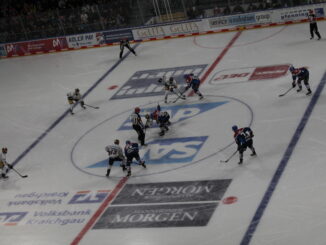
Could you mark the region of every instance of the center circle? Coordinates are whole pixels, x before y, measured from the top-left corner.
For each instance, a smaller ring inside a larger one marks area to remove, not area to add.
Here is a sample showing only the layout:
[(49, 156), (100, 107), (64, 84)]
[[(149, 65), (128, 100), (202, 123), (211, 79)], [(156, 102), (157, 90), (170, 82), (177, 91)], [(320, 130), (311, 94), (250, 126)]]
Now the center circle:
[[(85, 151), (89, 155), (86, 147), (89, 142), (93, 142), (96, 137), (96, 140), (101, 133), (97, 133), (97, 131), (103, 132), (105, 127), (112, 124), (114, 120), (123, 116), (123, 119), (127, 119), (132, 110), (125, 110), (114, 115), (102, 121), (89, 129), (81, 135), (73, 145), (70, 154), (71, 162), (76, 169), (88, 175), (104, 178), (106, 171), (101, 170), (101, 175), (98, 170), (86, 168), (97, 160), (85, 160), (86, 157), (81, 156)], [(200, 158), (190, 162), (184, 163), (164, 164), (164, 168), (162, 165), (158, 166), (149, 162), (146, 163), (148, 167), (145, 171), (133, 172), (132, 177), (137, 177), (161, 174), (191, 166), (199, 163), (216, 155), (231, 146), (235, 142), (231, 141), (220, 146), (213, 151), (209, 152), (206, 154), (200, 154)], [(206, 95), (207, 100), (228, 101), (230, 102), (220, 108), (228, 107), (223, 110), (231, 111), (229, 107), (231, 106), (237, 106), (237, 117), (244, 118), (245, 121), (241, 122), (234, 122), (234, 118), (229, 118), (229, 122), (232, 119), (232, 122), (251, 127), (253, 121), (254, 115), (253, 111), (250, 106), (243, 101), (233, 97), (214, 95)], [(184, 131), (181, 133), (194, 135), (194, 131), (200, 133), (200, 129), (187, 129), (187, 125), (186, 120), (192, 120), (192, 118), (173, 123), (173, 116), (171, 119), (172, 122), (171, 129), (179, 125), (183, 127), (179, 127), (179, 131)], [(210, 121), (218, 126), (218, 122), (222, 122), (221, 117), (226, 123), (230, 123), (219, 113), (215, 113), (213, 115), (219, 115), (216, 120), (205, 120), (206, 118), (200, 121), (202, 129), (205, 130), (205, 123), (210, 123), (206, 121)], [(160, 139), (158, 135), (153, 137), (155, 129), (153, 129), (153, 133), (146, 139), (147, 141), (151, 138), (156, 140)], [(148, 107), (157, 103), (158, 102), (151, 102), (140, 106), (141, 108)], [(110, 175), (110, 178), (120, 178), (124, 175), (116, 176), (118, 175)], [(241, 108), (241, 112), (246, 117), (239, 117), (239, 108)], [(128, 130), (129, 134), (136, 135), (134, 131)], [(208, 133), (209, 137), (207, 138), (214, 136), (214, 132)], [(204, 115), (196, 116), (193, 118), (199, 120), (198, 117), (204, 117)], [(213, 109), (212, 111), (216, 112), (220, 107)], [(214, 145), (216, 141), (212, 138)], [(225, 131), (224, 126), (221, 130)], [(206, 103), (206, 101), (197, 104)], [(227, 126), (231, 128), (232, 124)], [(163, 111), (165, 106), (162, 106)], [(104, 144), (101, 149), (105, 147)], [(150, 147), (150, 143), (149, 145), (146, 147)]]

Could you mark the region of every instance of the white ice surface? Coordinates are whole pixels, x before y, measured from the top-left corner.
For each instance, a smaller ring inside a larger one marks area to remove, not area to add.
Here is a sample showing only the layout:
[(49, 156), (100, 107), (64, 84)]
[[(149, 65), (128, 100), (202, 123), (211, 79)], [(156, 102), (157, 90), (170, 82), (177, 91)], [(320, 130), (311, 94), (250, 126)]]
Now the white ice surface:
[[(212, 154), (232, 143), (231, 125), (247, 126), (251, 120), (248, 108), (234, 100), (219, 109), (171, 126), (171, 131), (164, 137), (210, 136), (194, 160), (213, 155), (198, 163), (173, 170), (169, 164), (148, 164), (147, 170), (134, 167), (134, 175), (127, 183), (141, 183), (220, 179), (233, 179), (224, 197), (237, 196), (238, 202), (229, 205), (219, 204), (206, 227), (93, 230), (87, 232), (79, 244), (148, 245), (179, 245), (194, 244), (211, 245), (215, 244), (236, 245), (240, 243), (253, 216), (312, 97), (292, 91), (282, 98), (277, 96), (291, 86), (291, 75), (275, 79), (226, 84), (213, 84), (208, 82), (215, 73), (223, 70), (283, 64), (308, 67), (310, 72), (310, 84), (314, 93), (326, 70), (325, 63), (326, 52), (325, 40), (309, 40), (308, 26), (303, 24), (247, 31), (243, 32), (200, 88), (205, 97), (204, 102), (199, 102), (197, 96), (189, 97), (186, 103), (201, 103), (224, 100), (225, 96), (234, 98), (247, 104), (253, 110), (252, 127), (255, 133), (254, 142), (258, 156), (252, 159), (246, 151), (243, 166), (237, 165), (237, 155), (227, 164), (219, 163), (235, 151), (235, 144), (217, 154)], [(112, 85), (122, 86), (135, 71), (201, 64), (212, 64), (236, 33), (220, 34), (142, 43), (137, 49), (138, 57), (130, 55), (87, 96), (86, 103), (101, 107), (98, 111), (90, 108), (84, 111), (77, 106), (75, 116), (68, 115), (53, 129), (14, 167), (30, 177), (22, 179), (11, 170), (8, 180), (0, 182), (0, 213), (28, 211), (27, 221), (32, 219), (36, 211), (63, 210), (88, 210), (93, 215), (100, 204), (78, 205), (8, 205), (19, 194), (54, 192), (67, 193), (66, 202), (78, 191), (113, 190), (122, 175), (119, 167), (113, 167), (111, 179), (86, 174), (76, 169), (71, 162), (71, 152), (76, 142), (84, 133), (108, 118), (114, 117), (87, 135), (76, 148), (74, 155), (78, 162), (94, 163), (106, 158), (104, 147), (116, 138), (137, 140), (134, 131), (116, 131), (135, 106), (162, 103), (162, 97), (148, 97), (119, 100), (108, 100), (117, 90), (107, 90)], [(118, 61), (118, 47), (109, 47), (70, 52), (0, 60), (0, 106), (1, 110), (0, 131), (0, 145), (8, 147), (7, 161), (12, 162), (58, 118), (67, 110), (66, 93), (77, 87), (83, 92), (88, 89)], [(324, 90), (320, 97), (254, 234), (250, 244), (259, 245), (304, 245), (308, 244), (321, 245), (326, 242), (326, 201), (325, 126), (326, 118), (325, 107), (326, 101)], [(0, 245), (57, 245), (70, 244), (92, 216), (88, 215), (80, 224), (53, 225), (33, 225), (22, 222), (15, 226), (5, 226), (1, 218)], [(158, 138), (156, 129), (150, 129), (147, 135), (148, 140)], [(319, 22), (319, 28), (323, 37), (326, 32), (326, 22)], [(96, 174), (105, 175), (105, 169), (96, 169)]]

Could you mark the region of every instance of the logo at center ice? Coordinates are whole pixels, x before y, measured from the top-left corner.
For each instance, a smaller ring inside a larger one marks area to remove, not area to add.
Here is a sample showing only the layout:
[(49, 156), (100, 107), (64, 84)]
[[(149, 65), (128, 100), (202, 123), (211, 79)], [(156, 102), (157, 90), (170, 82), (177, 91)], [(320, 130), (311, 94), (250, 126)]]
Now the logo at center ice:
[(18, 225), (16, 224), (21, 221), (27, 214), (27, 212), (3, 212), (5, 213), (0, 213), (0, 224), (8, 226)]
[[(168, 106), (162, 106), (162, 111), (167, 111), (170, 115), (171, 119), (170, 120), (174, 124), (176, 123), (196, 116), (207, 111), (214, 109), (229, 102), (230, 101), (221, 101), (217, 102), (208, 103), (190, 104), (186, 105)], [(132, 125), (129, 116), (123, 123), (118, 130), (130, 130), (132, 129)], [(147, 108), (142, 110), (142, 115), (153, 112), (156, 108), (157, 107), (153, 107), (151, 108)], [(153, 123), (153, 127), (157, 127), (157, 125)]]
[[(184, 163), (191, 162), (195, 157), (198, 153), (205, 142), (209, 136), (199, 136), (195, 137), (176, 138), (162, 139), (158, 139), (147, 143), (151, 146), (147, 148), (142, 158), (149, 164), (163, 164)], [(86, 167), (89, 168), (102, 168), (107, 167), (107, 159), (106, 159)]]

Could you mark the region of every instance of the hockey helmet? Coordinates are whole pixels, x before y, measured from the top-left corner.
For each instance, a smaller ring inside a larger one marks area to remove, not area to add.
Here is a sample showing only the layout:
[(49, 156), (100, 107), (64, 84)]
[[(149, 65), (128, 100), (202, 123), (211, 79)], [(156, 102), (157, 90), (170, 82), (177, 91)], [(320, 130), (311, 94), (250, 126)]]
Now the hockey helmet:
[(114, 142), (114, 144), (119, 145), (120, 141), (117, 139), (115, 139)]
[(140, 112), (140, 108), (138, 107), (137, 107), (134, 109), (135, 113), (139, 113)]
[(234, 132), (238, 130), (238, 126), (237, 125), (233, 125), (232, 128), (232, 129)]
[(289, 68), (289, 71), (292, 72), (295, 70), (294, 66), (291, 65)]
[(3, 153), (7, 153), (7, 150), (9, 150), (5, 147), (3, 147), (2, 150)]
[(80, 91), (79, 88), (76, 88), (75, 91), (77, 93), (81, 92)]
[(132, 143), (128, 140), (125, 142), (127, 146), (128, 145)]
[(169, 80), (171, 82), (173, 82), (174, 78), (172, 77), (170, 77)]

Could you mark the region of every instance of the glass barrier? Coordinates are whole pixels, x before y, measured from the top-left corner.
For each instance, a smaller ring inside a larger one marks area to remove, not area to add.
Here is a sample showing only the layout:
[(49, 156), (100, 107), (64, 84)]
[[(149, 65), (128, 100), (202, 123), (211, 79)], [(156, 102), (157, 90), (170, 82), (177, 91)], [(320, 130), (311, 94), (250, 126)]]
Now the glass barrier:
[(75, 7), (69, 4), (70, 0), (61, 0), (57, 2), (54, 1), (52, 6), (45, 11), (38, 11), (45, 6), (35, 5), (34, 0), (24, 4), (23, 8), (15, 6), (4, 5), (0, 12), (0, 43), (44, 38), (92, 32), (144, 25), (184, 20), (217, 16), (288, 7), (310, 4), (322, 3), (326, 2), (321, 0), (216, 0), (121, 0), (117, 1), (109, 0), (98, 0), (96, 4), (88, 4), (87, 1), (79, 1), (87, 4)]

